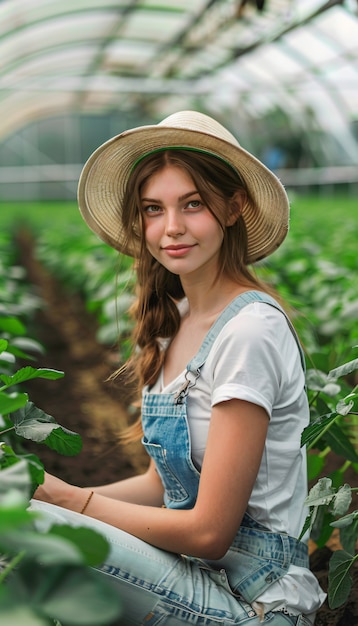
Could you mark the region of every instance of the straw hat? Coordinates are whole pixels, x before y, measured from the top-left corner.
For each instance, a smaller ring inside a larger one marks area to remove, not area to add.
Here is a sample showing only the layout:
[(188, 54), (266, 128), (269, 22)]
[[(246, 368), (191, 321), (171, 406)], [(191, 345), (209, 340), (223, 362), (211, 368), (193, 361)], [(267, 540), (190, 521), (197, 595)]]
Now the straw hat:
[(79, 207), (84, 219), (92, 230), (105, 242), (114, 248), (130, 256), (136, 256), (136, 250), (125, 248), (121, 217), (124, 208), (123, 203), (126, 186), (133, 168), (141, 158), (153, 152), (167, 148), (196, 149), (213, 155), (224, 160), (234, 168), (245, 182), (254, 204), (253, 208), (249, 206), (243, 213), (248, 235), (248, 255), (247, 262), (252, 263), (269, 255), (281, 244), (288, 231), (289, 213), (289, 202), (284, 188), (276, 176), (251, 154), (241, 147), (233, 135), (220, 124), (209, 116), (193, 111), (182, 111), (169, 116), (157, 125), (143, 126), (126, 131), (104, 143), (90, 157), (84, 167), (79, 181), (78, 194)]

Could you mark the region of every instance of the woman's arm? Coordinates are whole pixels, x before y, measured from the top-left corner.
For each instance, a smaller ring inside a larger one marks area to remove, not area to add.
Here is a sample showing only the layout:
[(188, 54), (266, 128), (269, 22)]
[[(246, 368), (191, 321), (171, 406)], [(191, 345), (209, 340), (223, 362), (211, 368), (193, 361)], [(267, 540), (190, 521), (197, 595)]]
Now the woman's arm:
[[(85, 510), (86, 515), (104, 521), (164, 550), (210, 559), (216, 559), (223, 556), (231, 544), (245, 511), (259, 469), (268, 427), (268, 416), (263, 408), (245, 401), (233, 399), (219, 404), (213, 408), (206, 450), (200, 480), (197, 502), (193, 510), (173, 510), (116, 500), (96, 491)], [(81, 511), (90, 492), (62, 482), (55, 483), (50, 479), (51, 485), (39, 488), (34, 496), (76, 511)], [(151, 465), (150, 473), (151, 481), (156, 473)]]
[(144, 474), (138, 475), (113, 483), (106, 485), (91, 487), (94, 492), (114, 499), (143, 505), (154, 506), (162, 506), (164, 492), (161, 480), (156, 470), (154, 462), (151, 460), (148, 470)]
[[(58, 504), (75, 511), (81, 511), (91, 491), (104, 496), (108, 499), (115, 500), (149, 506), (162, 506), (164, 491), (162, 483), (156, 470), (154, 462), (151, 460), (147, 472), (126, 479), (105, 485), (89, 487), (85, 489), (71, 485), (52, 475), (45, 473), (45, 483), (39, 486), (35, 494), (34, 498), (55, 504)], [(61, 497), (68, 499), (68, 506), (64, 503), (57, 501)]]

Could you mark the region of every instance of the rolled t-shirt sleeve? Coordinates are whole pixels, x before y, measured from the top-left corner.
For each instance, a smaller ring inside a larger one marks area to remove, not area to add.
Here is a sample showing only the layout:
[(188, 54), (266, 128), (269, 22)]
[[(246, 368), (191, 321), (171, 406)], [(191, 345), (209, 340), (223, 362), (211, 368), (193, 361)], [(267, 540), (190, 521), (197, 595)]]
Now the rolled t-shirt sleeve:
[(287, 334), (292, 336), (283, 314), (267, 304), (259, 303), (253, 303), (226, 324), (214, 344), (207, 363), (211, 367), (212, 377), (212, 406), (224, 401), (236, 398), (251, 402), (263, 407), (271, 417), (273, 407), (282, 387), (285, 370), (280, 349), (283, 336)]

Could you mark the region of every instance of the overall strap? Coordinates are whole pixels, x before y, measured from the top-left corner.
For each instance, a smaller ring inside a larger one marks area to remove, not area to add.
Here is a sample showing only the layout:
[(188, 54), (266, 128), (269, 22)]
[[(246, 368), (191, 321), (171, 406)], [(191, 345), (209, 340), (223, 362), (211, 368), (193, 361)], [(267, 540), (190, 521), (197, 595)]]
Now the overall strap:
[(188, 364), (186, 368), (186, 381), (176, 394), (175, 399), (177, 403), (181, 403), (188, 392), (190, 387), (194, 385), (196, 380), (200, 374), (200, 370), (206, 360), (212, 345), (225, 324), (237, 314), (244, 307), (254, 302), (263, 302), (279, 310), (285, 317), (289, 327), (295, 340), (300, 354), (301, 364), (304, 372), (305, 370), (305, 360), (302, 348), (296, 332), (287, 314), (274, 298), (264, 292), (256, 291), (247, 291), (237, 296), (222, 312), (216, 320), (206, 335), (198, 352)]

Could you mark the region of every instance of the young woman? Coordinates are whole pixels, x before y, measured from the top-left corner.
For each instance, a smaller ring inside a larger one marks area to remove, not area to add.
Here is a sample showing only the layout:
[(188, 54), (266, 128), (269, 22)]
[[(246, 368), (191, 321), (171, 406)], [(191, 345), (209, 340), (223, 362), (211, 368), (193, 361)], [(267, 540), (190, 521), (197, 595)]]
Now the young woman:
[(309, 625), (325, 597), (308, 566), (307, 545), (297, 540), (305, 518), (306, 475), (305, 452), (300, 446), (300, 436), (309, 419), (302, 352), (295, 331), (280, 304), (257, 279), (249, 265), (273, 252), (282, 242), (288, 230), (289, 204), (282, 184), (263, 164), (242, 148), (231, 134), (209, 116), (187, 110), (172, 115), (156, 126), (143, 126), (123, 133), (97, 149), (84, 167), (79, 184), (79, 207), (86, 222), (107, 244), (135, 258), (138, 283), (133, 356), (120, 375), (135, 375), (142, 393), (141, 437), (150, 459), (146, 474), (86, 490), (48, 475), (36, 492), (33, 506), (52, 520), (60, 519), (73, 525), (90, 525), (104, 534), (111, 544), (111, 554), (101, 570), (115, 580), (125, 605), (124, 624), (176, 626), (180, 624), (220, 625), (268, 623), (273, 626)]

